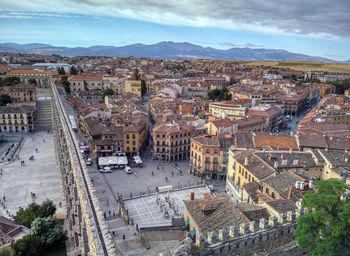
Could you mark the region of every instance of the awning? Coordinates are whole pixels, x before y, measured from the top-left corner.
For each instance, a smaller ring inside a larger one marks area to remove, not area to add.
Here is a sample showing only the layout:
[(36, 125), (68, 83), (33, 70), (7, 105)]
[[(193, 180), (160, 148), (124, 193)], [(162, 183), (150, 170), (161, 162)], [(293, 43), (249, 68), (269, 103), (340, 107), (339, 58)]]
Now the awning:
[(196, 231), (194, 227), (193, 229), (190, 233), (190, 235), (193, 239), (195, 237), (196, 233)]
[(187, 227), (189, 225), (190, 219), (188, 217), (185, 221), (185, 226)]

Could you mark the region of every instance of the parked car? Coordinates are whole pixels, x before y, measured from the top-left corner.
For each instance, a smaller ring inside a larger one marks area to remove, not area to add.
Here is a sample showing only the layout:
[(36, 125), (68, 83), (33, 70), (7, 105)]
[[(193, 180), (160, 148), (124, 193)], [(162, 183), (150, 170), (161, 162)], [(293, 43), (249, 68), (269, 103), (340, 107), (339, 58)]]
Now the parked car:
[(92, 159), (90, 158), (88, 158), (86, 162), (87, 165), (90, 166), (92, 165)]
[(101, 168), (100, 171), (102, 173), (112, 173), (112, 169), (109, 167), (103, 167), (105, 168)]
[(127, 165), (124, 169), (125, 173), (130, 174), (132, 174), (132, 169), (128, 166)]

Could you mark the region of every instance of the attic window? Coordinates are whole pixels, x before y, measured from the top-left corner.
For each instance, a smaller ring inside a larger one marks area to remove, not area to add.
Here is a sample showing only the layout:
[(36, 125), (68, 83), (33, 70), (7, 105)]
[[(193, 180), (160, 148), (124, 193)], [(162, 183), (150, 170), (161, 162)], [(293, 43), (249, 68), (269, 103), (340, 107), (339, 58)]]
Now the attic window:
[(280, 163), (284, 166), (288, 165), (287, 164), (287, 160), (282, 160), (282, 163)]

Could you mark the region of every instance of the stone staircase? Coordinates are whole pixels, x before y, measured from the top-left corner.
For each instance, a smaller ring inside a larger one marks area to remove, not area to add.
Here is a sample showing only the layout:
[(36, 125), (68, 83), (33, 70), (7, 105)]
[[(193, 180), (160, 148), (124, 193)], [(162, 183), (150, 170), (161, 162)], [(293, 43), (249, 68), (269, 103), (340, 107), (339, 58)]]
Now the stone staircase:
[(52, 130), (53, 128), (53, 117), (52, 100), (47, 98), (45, 99), (37, 100), (36, 117), (35, 123), (36, 131), (43, 131)]

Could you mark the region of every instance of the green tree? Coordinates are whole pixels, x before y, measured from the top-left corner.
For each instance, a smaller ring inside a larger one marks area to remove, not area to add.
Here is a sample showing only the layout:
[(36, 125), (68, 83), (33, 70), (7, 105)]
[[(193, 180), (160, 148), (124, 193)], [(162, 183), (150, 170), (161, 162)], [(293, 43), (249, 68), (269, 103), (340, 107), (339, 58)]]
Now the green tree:
[(5, 79), (0, 78), (0, 86), (9, 86), (14, 85), (20, 83), (20, 79), (18, 77), (12, 76), (11, 76), (4, 78)]
[(350, 200), (343, 200), (342, 196), (347, 187), (341, 180), (335, 178), (327, 180), (315, 180), (315, 190), (307, 192), (304, 197), (301, 205), (309, 210), (304, 215), (299, 217), (297, 220), (298, 225), (294, 233), (298, 245), (302, 248), (308, 248), (313, 255), (320, 255), (325, 256), (334, 255), (350, 255)]
[(61, 83), (63, 86), (67, 94), (71, 93), (70, 92), (70, 82), (68, 81), (68, 77), (66, 76), (62, 76), (61, 79)]
[(8, 104), (8, 103), (12, 103), (12, 100), (10, 96), (6, 94), (2, 94), (1, 96), (0, 94), (0, 106), (4, 106)]
[(40, 254), (42, 250), (42, 245), (41, 240), (39, 236), (27, 235), (25, 236), (16, 242), (15, 247), (15, 251), (16, 251), (18, 255), (25, 256), (27, 256), (40, 255)]
[(15, 223), (18, 224), (23, 225), (29, 228), (30, 228), (33, 221), (38, 217), (46, 217), (51, 216), (55, 213), (56, 209), (55, 205), (52, 201), (47, 199), (40, 205), (34, 202), (30, 204), (25, 208), (20, 207), (16, 214), (13, 218)]
[(102, 97), (105, 98), (105, 96), (110, 95), (114, 95), (114, 91), (110, 88), (105, 88), (107, 89), (104, 89), (102, 93)]
[(78, 73), (78, 72), (77, 68), (73, 65), (74, 66), (71, 66), (70, 70), (70, 74), (75, 75), (79, 74)]
[(43, 218), (39, 217), (34, 220), (31, 226), (31, 232), (32, 234), (40, 237), (41, 242), (43, 246), (47, 247), (57, 245), (63, 242), (67, 239), (67, 231), (63, 230), (62, 226), (58, 220), (50, 216), (51, 217), (45, 217)]
[(37, 80), (33, 78), (30, 78), (29, 81), (29, 83), (33, 85), (37, 85)]
[(16, 256), (16, 252), (10, 247), (8, 246), (4, 246), (0, 248), (0, 256)]
[(210, 90), (208, 93), (208, 97), (210, 100), (219, 101), (226, 100), (230, 100), (232, 99), (232, 95), (230, 94), (229, 93), (226, 87), (225, 87), (221, 89), (222, 90), (216, 89)]
[(135, 69), (134, 74), (135, 80), (140, 80), (139, 70), (137, 69)]
[(141, 96), (145, 96), (143, 95), (146, 94), (147, 90), (147, 86), (145, 80), (141, 80)]
[(84, 89), (85, 91), (89, 90), (87, 82), (84, 80), (83, 83)]
[(65, 75), (66, 74), (64, 68), (62, 67), (58, 67), (58, 74), (61, 75)]

